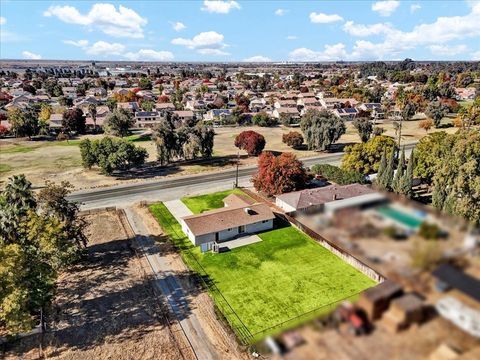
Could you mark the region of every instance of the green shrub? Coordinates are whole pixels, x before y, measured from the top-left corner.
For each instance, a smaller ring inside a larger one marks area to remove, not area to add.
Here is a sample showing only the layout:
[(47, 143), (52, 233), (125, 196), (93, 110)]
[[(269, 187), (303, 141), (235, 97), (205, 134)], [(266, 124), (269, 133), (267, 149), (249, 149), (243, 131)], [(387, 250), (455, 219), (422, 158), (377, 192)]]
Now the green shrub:
[(328, 164), (317, 164), (310, 169), (316, 174), (324, 176), (328, 180), (337, 184), (342, 185), (346, 185), (354, 183), (364, 184), (366, 182), (365, 177), (361, 174), (354, 171), (344, 170), (336, 166)]
[(133, 167), (143, 165), (148, 155), (146, 149), (136, 146), (127, 140), (123, 139), (117, 139), (106, 137), (100, 140), (94, 140), (92, 141), (88, 139), (82, 140), (79, 145), (82, 159), (82, 165), (86, 168), (90, 168), (96, 165), (100, 167), (103, 173), (108, 175), (112, 173), (116, 170), (127, 170)]

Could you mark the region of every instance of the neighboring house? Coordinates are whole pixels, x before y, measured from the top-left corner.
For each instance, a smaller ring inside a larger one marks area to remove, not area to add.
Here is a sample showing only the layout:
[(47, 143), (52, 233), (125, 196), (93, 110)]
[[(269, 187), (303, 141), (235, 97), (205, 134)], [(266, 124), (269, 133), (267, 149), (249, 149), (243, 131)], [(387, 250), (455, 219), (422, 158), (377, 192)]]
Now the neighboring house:
[[(97, 106), (96, 122), (96, 126), (100, 128), (102, 128), (106, 118), (110, 113), (110, 111), (108, 107), (104, 105), (100, 105), (102, 106)], [(86, 126), (90, 128), (94, 128), (95, 124), (95, 123), (89, 112), (87, 112), (86, 121)]]
[(470, 88), (455, 88), (456, 100), (461, 101), (471, 100), (475, 99), (476, 92), (476, 88), (472, 87)]
[(309, 106), (310, 107), (314, 107), (321, 106), (320, 101), (319, 101), (314, 97), (307, 97), (305, 98), (298, 98), (297, 102), (297, 106), (301, 107), (305, 107)]
[(321, 106), (322, 106), (327, 109), (331, 109), (345, 107), (353, 107), (357, 105), (358, 103), (359, 102), (352, 98), (334, 98), (336, 97), (326, 98), (325, 97), (319, 99)]
[(185, 110), (181, 111), (173, 111), (172, 113), (173, 117), (183, 122), (190, 121), (194, 120), (194, 115), (193, 111), (189, 110)]
[(97, 87), (95, 88), (91, 88), (86, 91), (87, 96), (97, 96), (102, 97), (107, 96), (107, 91), (105, 88), (101, 87)]
[(232, 110), (228, 109), (213, 109), (208, 111), (205, 115), (203, 119), (205, 121), (212, 121), (216, 124), (222, 124), (229, 120), (232, 116)]
[(244, 196), (232, 194), (224, 199), (224, 208), (204, 212), (200, 214), (183, 217), (181, 220), (182, 229), (195, 246), (202, 245), (202, 250), (209, 250), (213, 248), (216, 243), (229, 240), (247, 234), (254, 234), (263, 231), (272, 229), (275, 216), (267, 204), (261, 203), (256, 203)]
[(163, 118), (161, 116), (157, 111), (137, 111), (134, 116), (135, 122), (136, 127), (145, 128), (151, 128), (158, 124)]
[(162, 116), (166, 116), (167, 112), (171, 111), (175, 111), (176, 109), (175, 105), (172, 103), (157, 103), (156, 105), (155, 103), (155, 108)]
[(375, 120), (379, 119), (383, 119), (385, 118), (385, 114), (382, 108), (382, 107), (381, 103), (364, 103), (357, 107), (361, 110), (370, 112), (371, 118), (375, 119)]
[(297, 108), (287, 107), (283, 108), (275, 108), (272, 113), (272, 116), (277, 119), (279, 119), (283, 116), (281, 115), (286, 115), (290, 116), (294, 118), (299, 118), (300, 116), (300, 114)]
[(278, 109), (283, 108), (297, 108), (297, 102), (294, 100), (290, 100), (276, 100), (274, 104), (274, 107)]
[(120, 102), (122, 103), (117, 103), (117, 108), (120, 109), (131, 110), (129, 111), (135, 112), (139, 110), (139, 107), (137, 102)]
[(333, 113), (338, 117), (345, 120), (353, 120), (356, 116), (358, 113), (358, 111), (354, 108), (338, 108), (333, 110)]
[(50, 115), (49, 124), (49, 128), (52, 129), (58, 129), (62, 128), (63, 114), (58, 114), (52, 114)]
[(345, 186), (335, 185), (329, 185), (324, 187), (291, 192), (276, 196), (276, 205), (287, 212), (293, 212), (297, 211), (309, 213), (316, 212), (322, 212), (328, 214), (332, 214), (341, 209), (356, 207), (365, 207), (385, 201), (385, 196), (373, 190), (366, 186), (358, 184), (343, 185)]
[(77, 95), (76, 87), (66, 86), (67, 87), (62, 87), (63, 96), (73, 99), (74, 99), (78, 96)]

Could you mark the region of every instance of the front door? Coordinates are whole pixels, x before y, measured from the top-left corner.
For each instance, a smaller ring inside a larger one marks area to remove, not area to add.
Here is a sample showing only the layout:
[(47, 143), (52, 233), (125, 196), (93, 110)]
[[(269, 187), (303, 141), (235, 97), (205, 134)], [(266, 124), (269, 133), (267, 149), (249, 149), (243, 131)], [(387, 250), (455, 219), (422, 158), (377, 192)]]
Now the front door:
[(217, 231), (215, 234), (215, 241), (218, 242), (219, 240), (219, 234)]
[(238, 233), (241, 234), (245, 232), (245, 226), (241, 225), (243, 226), (239, 226), (238, 229)]

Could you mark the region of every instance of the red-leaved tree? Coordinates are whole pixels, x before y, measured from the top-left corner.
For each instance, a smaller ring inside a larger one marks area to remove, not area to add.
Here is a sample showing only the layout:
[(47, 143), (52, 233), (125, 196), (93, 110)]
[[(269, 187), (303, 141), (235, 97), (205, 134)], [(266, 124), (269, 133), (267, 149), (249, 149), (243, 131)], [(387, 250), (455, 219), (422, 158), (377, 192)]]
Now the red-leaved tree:
[(294, 154), (290, 153), (283, 153), (276, 157), (270, 152), (264, 152), (259, 156), (258, 163), (258, 173), (253, 177), (252, 182), (257, 191), (261, 191), (270, 196), (284, 193), (299, 190), (305, 187), (308, 181), (308, 176), (302, 162), (298, 160)]
[(169, 96), (165, 95), (162, 95), (158, 97), (158, 103), (168, 103), (170, 100)]
[(252, 130), (247, 130), (249, 131), (244, 131), (237, 135), (235, 139), (234, 145), (238, 148), (246, 151), (249, 156), (257, 156), (261, 153), (265, 146), (266, 142), (264, 136)]

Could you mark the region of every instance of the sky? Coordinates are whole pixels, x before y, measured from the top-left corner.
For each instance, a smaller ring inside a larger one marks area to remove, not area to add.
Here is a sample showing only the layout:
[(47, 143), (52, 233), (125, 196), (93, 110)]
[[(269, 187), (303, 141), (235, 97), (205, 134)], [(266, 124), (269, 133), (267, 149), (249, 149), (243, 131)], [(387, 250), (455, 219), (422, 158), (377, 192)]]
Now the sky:
[(13, 59), (188, 61), (299, 61), (401, 60), (408, 57), (417, 60), (480, 60), (480, 0), (424, 1), (391, 0), (385, 1), (333, 0), (311, 1), (255, 1), (251, 0), (203, 1), (117, 1), (107, 2), (85, 1), (44, 1), (0, 0), (0, 59)]

